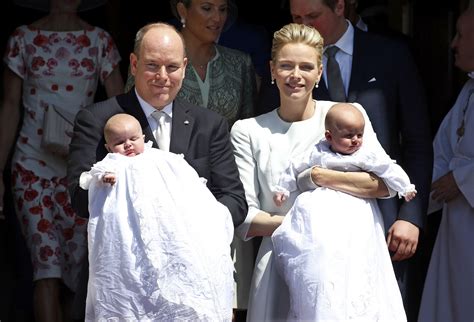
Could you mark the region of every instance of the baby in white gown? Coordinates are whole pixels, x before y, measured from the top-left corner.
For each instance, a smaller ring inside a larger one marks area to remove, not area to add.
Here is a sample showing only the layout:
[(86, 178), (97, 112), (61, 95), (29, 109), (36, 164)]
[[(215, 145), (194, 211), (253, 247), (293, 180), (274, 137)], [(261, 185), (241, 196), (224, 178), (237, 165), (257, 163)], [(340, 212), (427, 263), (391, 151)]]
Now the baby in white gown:
[(142, 130), (138, 121), (129, 114), (117, 114), (107, 121), (104, 131), (106, 146), (110, 153), (101, 161), (95, 164), (90, 171), (82, 174), (80, 182), (82, 188), (89, 189), (89, 208), (90, 216), (88, 230), (90, 273), (87, 297), (86, 320), (165, 321), (182, 320), (205, 321), (230, 321), (232, 316), (233, 282), (233, 265), (230, 255), (230, 245), (233, 235), (233, 223), (228, 209), (217, 201), (193, 168), (179, 155), (152, 148), (150, 144), (145, 145)]
[[(366, 320), (377, 321), (406, 321), (400, 293), (395, 278), (384, 236), (382, 217), (375, 199), (358, 198), (345, 193), (323, 187), (319, 187), (313, 191), (303, 193), (298, 197), (279, 228), (272, 235), (276, 264), (289, 287), (291, 302), (290, 307), (289, 320), (324, 321)], [(325, 119), (325, 138), (316, 144), (313, 150), (301, 160), (292, 163), (284, 173), (275, 189), (274, 201), (279, 207), (284, 203), (290, 192), (297, 189), (296, 178), (299, 173), (312, 166), (317, 166), (342, 171), (362, 171), (371, 172), (383, 179), (387, 186), (409, 201), (415, 197), (417, 191), (402, 168), (386, 154), (374, 153), (362, 144), (365, 122), (362, 114), (354, 105), (339, 102), (330, 108)]]

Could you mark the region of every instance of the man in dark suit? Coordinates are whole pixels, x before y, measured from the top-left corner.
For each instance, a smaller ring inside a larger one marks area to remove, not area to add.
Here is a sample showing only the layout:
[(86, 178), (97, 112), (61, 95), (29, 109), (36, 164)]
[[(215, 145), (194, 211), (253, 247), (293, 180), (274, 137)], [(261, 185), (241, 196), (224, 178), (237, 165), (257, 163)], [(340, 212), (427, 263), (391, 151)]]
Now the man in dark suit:
[[(365, 108), (380, 142), (388, 154), (404, 168), (418, 191), (418, 196), (409, 203), (393, 198), (378, 201), (383, 214), (389, 248), (409, 319), (416, 319), (421, 289), (407, 291), (416, 285), (412, 263), (408, 259), (413, 256), (418, 246), (419, 234), (425, 219), (430, 186), (432, 163), (432, 148), (427, 107), (421, 81), (409, 50), (403, 43), (354, 28), (344, 16), (345, 0), (290, 0), (290, 8), (293, 22), (314, 26), (324, 36), (325, 50), (333, 45), (339, 48), (335, 57), (338, 62), (343, 86), (343, 95), (348, 102), (358, 102)], [(262, 113), (278, 106), (278, 91), (269, 81), (263, 81), (259, 101), (259, 112)], [(327, 66), (328, 58), (323, 56), (323, 76), (318, 87), (313, 90), (314, 97), (319, 100), (340, 100), (330, 96), (327, 84)]]
[[(135, 87), (125, 94), (92, 105), (81, 110), (76, 118), (68, 163), (68, 183), (73, 207), (79, 216), (88, 217), (88, 192), (79, 187), (79, 180), (81, 173), (90, 169), (93, 164), (104, 158), (107, 153), (103, 133), (104, 124), (112, 116), (119, 113), (128, 113), (138, 119), (145, 135), (145, 141), (153, 141), (153, 147), (184, 155), (185, 160), (203, 177), (207, 179), (207, 185), (217, 200), (229, 208), (235, 227), (244, 221), (247, 210), (245, 195), (233, 154), (228, 131), (228, 125), (224, 118), (214, 112), (188, 103), (175, 98), (181, 87), (187, 61), (185, 54), (184, 43), (179, 33), (171, 25), (160, 23), (147, 25), (139, 30), (136, 37), (134, 51), (130, 56), (131, 72), (135, 78)], [(164, 124), (160, 131), (169, 137), (168, 144), (159, 147), (154, 135), (160, 126), (152, 114), (157, 110), (166, 113)], [(84, 314), (82, 306), (85, 302), (85, 294), (77, 294), (75, 302), (75, 312)], [(82, 280), (83, 287), (87, 280), (84, 276)]]

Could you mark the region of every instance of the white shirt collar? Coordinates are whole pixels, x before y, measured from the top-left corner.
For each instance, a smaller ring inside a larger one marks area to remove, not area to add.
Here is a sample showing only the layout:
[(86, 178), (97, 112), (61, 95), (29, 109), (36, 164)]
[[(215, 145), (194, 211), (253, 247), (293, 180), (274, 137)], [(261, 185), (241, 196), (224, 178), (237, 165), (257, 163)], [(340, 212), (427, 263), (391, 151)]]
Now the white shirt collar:
[[(141, 107), (144, 113), (147, 118), (151, 117), (151, 115), (156, 109), (147, 102), (137, 93), (136, 88), (135, 89), (135, 93), (137, 97)], [(172, 117), (172, 113), (173, 101), (167, 105), (161, 110), (165, 113), (170, 117)]]
[[(354, 32), (354, 28), (350, 22), (350, 21), (346, 19), (347, 24), (347, 28), (345, 32), (341, 37), (334, 45), (338, 47), (340, 51), (352, 56), (353, 52)], [(328, 46), (324, 48), (326, 49)]]

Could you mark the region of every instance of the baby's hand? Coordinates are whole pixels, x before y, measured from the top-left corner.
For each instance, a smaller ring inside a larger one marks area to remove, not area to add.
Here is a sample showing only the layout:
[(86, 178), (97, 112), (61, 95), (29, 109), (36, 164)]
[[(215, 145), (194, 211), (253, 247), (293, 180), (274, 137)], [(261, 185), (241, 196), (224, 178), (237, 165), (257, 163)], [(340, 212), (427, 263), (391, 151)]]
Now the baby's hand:
[(276, 206), (281, 207), (284, 202), (285, 202), (286, 198), (284, 194), (282, 193), (275, 193), (274, 198), (273, 196), (274, 203), (275, 201)]
[(416, 191), (411, 191), (413, 192), (409, 192), (404, 196), (405, 200), (406, 201), (408, 202), (415, 198), (416, 194)]
[(114, 185), (116, 182), (116, 177), (114, 173), (106, 173), (103, 177), (102, 179), (103, 183), (107, 183), (111, 185)]

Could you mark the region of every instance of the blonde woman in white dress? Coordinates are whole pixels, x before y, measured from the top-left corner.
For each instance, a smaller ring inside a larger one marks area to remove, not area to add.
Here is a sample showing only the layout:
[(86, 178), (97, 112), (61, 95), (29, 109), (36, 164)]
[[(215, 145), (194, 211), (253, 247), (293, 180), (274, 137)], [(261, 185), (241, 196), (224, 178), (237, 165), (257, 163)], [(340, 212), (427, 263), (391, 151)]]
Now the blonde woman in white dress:
[[(231, 131), (231, 138), (237, 163), (245, 190), (249, 208), (245, 221), (236, 229), (241, 237), (248, 240), (259, 235), (263, 237), (257, 258), (252, 281), (247, 321), (282, 321), (288, 318), (290, 300), (287, 287), (277, 271), (273, 258), (271, 236), (281, 223), (297, 196), (298, 192), (291, 193), (284, 207), (277, 207), (274, 202), (272, 189), (277, 183), (289, 160), (310, 150), (314, 143), (323, 138), (325, 115), (334, 102), (313, 100), (312, 91), (321, 79), (323, 39), (314, 28), (297, 24), (288, 24), (274, 34), (270, 66), (272, 78), (279, 90), (281, 105), (269, 113), (253, 118), (237, 121)], [(394, 195), (379, 178), (365, 172), (342, 172), (319, 168), (311, 168), (303, 180), (313, 180), (316, 184), (344, 192), (358, 197), (373, 198)], [(366, 123), (365, 136), (365, 144), (374, 146), (378, 144), (367, 114), (363, 111)]]

